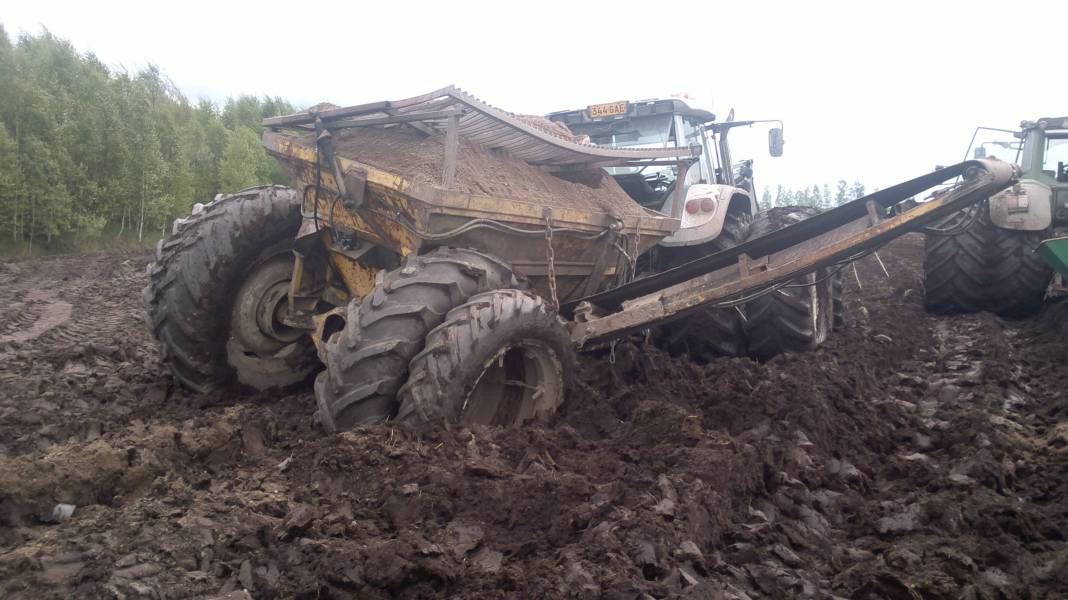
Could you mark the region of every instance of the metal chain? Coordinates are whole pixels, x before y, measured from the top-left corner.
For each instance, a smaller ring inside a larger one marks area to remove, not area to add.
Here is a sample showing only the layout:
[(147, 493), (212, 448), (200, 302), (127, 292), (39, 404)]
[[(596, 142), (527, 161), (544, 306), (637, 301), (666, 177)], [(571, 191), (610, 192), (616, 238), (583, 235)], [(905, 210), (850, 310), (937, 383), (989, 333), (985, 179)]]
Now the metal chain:
[(553, 310), (559, 309), (559, 302), (557, 292), (557, 284), (556, 279), (554, 250), (552, 245), (553, 229), (551, 218), (551, 210), (546, 209), (545, 218), (546, 223), (545, 236), (547, 246), (546, 253), (548, 264), (548, 275), (551, 300)]
[(640, 245), (641, 233), (640, 229), (642, 224), (642, 215), (639, 215), (635, 227), (635, 238), (633, 255), (631, 258), (631, 270), (630, 279), (633, 280), (637, 278), (637, 263), (640, 250)]

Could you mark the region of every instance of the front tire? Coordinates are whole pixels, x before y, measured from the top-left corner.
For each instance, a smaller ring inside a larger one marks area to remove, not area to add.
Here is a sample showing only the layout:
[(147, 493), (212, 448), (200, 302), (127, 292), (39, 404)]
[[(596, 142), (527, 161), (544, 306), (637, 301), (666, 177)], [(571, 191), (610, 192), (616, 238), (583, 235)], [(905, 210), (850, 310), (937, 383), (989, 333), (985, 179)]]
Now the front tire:
[(513, 426), (550, 415), (562, 403), (576, 365), (573, 347), (566, 327), (555, 312), (549, 310), (541, 298), (526, 291), (510, 289), (475, 295), (465, 304), (450, 311), (444, 323), (429, 333), (424, 350), (414, 357), (409, 368), (409, 378), (398, 394), (400, 406), (396, 421), (411, 426), (439, 423), (458, 423), (494, 426)]
[(149, 283), (142, 293), (147, 323), (158, 342), (162, 358), (180, 384), (200, 393), (236, 386), (261, 390), (292, 385), (306, 379), (316, 367), (313, 348), (304, 332), (288, 329), (274, 318), (279, 304), (285, 301), (292, 265), (291, 242), (301, 223), (300, 201), (293, 190), (279, 186), (250, 188), (209, 203), (188, 218), (175, 221), (171, 235), (158, 244), (156, 261), (148, 266)]
[[(985, 207), (978, 207), (983, 213), (965, 230), (953, 236), (929, 234), (925, 237), (924, 282), (924, 299), (926, 311), (935, 314), (950, 314), (971, 313), (988, 310), (1006, 318), (1023, 318), (1037, 313), (1042, 307), (1052, 271), (1035, 251), (1048, 232), (1015, 231), (997, 227), (990, 220)], [(945, 221), (943, 226), (950, 226), (961, 216), (957, 213)]]
[(472, 250), (441, 248), (424, 255), (409, 255), (404, 266), (386, 273), (381, 281), (365, 298), (349, 302), (345, 327), (323, 343), (326, 369), (316, 378), (315, 391), (321, 424), (329, 432), (346, 430), (358, 425), (380, 423), (394, 416), (397, 407), (396, 394), (406, 377), (410, 361), (424, 346), (428, 333), (443, 322), (447, 313), (481, 291), (519, 287), (519, 283), (508, 266), (495, 258)]
[[(690, 312), (683, 318), (665, 325), (663, 329), (663, 346), (673, 354), (688, 353), (693, 359), (710, 360), (719, 357), (737, 357), (746, 355), (746, 337), (742, 312), (737, 307), (721, 308), (704, 306)], [(715, 240), (699, 247), (703, 253), (685, 255), (690, 260), (732, 248), (745, 242), (750, 235), (752, 215), (744, 210), (734, 210), (727, 213), (721, 235)], [(672, 267), (682, 263), (677, 261), (666, 266)]]
[[(824, 341), (835, 324), (835, 304), (842, 305), (840, 293), (835, 301), (834, 276), (825, 268), (793, 280), (783, 287), (748, 302), (745, 307), (747, 320), (745, 324), (749, 356), (763, 361), (785, 352), (801, 352), (813, 350)], [(810, 207), (777, 207), (759, 213), (752, 223), (751, 238), (758, 238), (818, 214), (820, 210)]]

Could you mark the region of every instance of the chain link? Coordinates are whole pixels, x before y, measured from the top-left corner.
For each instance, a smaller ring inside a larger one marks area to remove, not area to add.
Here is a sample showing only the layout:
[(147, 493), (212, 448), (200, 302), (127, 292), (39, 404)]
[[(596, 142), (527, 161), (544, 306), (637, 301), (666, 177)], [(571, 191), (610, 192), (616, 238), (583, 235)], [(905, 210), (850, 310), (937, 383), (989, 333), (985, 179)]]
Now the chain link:
[(631, 258), (631, 271), (630, 278), (632, 281), (637, 278), (637, 266), (638, 256), (640, 252), (641, 227), (642, 223), (642, 215), (639, 215), (635, 226), (635, 238), (633, 254)]
[(554, 311), (559, 308), (555, 267), (555, 257), (552, 243), (553, 231), (551, 216), (551, 210), (546, 209), (545, 214), (546, 227), (545, 231), (546, 247), (546, 253), (548, 265), (548, 275), (551, 301)]

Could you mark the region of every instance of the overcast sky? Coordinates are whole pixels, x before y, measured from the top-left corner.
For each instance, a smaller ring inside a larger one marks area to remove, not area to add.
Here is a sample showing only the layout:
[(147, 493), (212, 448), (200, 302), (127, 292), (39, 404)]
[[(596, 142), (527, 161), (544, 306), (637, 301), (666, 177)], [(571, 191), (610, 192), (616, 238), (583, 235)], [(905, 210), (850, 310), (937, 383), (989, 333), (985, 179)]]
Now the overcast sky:
[(152, 2), (11, 0), (0, 11), (0, 21), (11, 36), (46, 28), (110, 64), (135, 70), (153, 62), (189, 96), (219, 100), (242, 93), (279, 95), (301, 106), (327, 101), (343, 105), (402, 98), (453, 83), (511, 112), (538, 114), (616, 100), (661, 97), (685, 91), (722, 118), (734, 107), (738, 119), (778, 118), (785, 121), (786, 153), (776, 160), (767, 155), (765, 129), (732, 132), (735, 158), (755, 158), (756, 186), (783, 184), (792, 187), (857, 179), (880, 188), (962, 159), (976, 125), (1015, 128), (1021, 119), (1068, 115), (1068, 78), (1063, 77), (1064, 46), (1054, 29), (1068, 13), (1065, 2), (963, 2), (764, 2), (572, 1), (562, 2), (285, 2)]

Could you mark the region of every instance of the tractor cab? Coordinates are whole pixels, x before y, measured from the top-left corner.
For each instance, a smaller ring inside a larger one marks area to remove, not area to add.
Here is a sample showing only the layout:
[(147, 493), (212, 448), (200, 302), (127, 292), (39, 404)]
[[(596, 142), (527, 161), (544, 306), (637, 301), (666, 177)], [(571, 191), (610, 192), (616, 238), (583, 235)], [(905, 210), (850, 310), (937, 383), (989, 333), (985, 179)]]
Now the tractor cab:
[(1046, 118), (1035, 122), (1027, 121), (1021, 122), (1022, 132), (1017, 135), (1023, 138), (1022, 158), (1021, 165), (1024, 171), (1024, 176), (1052, 180), (1050, 183), (1068, 184), (1068, 118)]
[[(719, 235), (728, 210), (743, 210), (751, 215), (756, 212), (752, 159), (733, 163), (727, 138), (730, 129), (765, 121), (734, 121), (732, 110), (726, 122), (716, 122), (714, 113), (693, 107), (683, 98), (671, 98), (596, 104), (583, 109), (556, 112), (546, 115), (550, 120), (564, 124), (575, 134), (588, 136), (590, 143), (614, 148), (645, 148), (690, 147), (697, 158), (688, 168), (682, 169), (673, 161), (651, 161), (646, 165), (605, 168), (637, 203), (647, 208), (681, 218), (681, 232), (662, 241), (662, 245), (695, 245), (711, 241)], [(772, 156), (782, 156), (782, 128), (778, 127), (769, 131), (769, 151)], [(675, 198), (684, 198), (684, 206), (675, 208)], [(683, 194), (674, 193), (681, 184)]]
[[(698, 160), (687, 171), (685, 185), (717, 182), (716, 172), (702, 127), (716, 118), (708, 111), (693, 109), (680, 99), (668, 99), (633, 102), (617, 102), (590, 106), (585, 109), (548, 114), (548, 119), (565, 124), (575, 134), (588, 136), (592, 144), (620, 148), (700, 147)], [(661, 211), (678, 183), (678, 169), (677, 165), (661, 163), (647, 166), (609, 167), (608, 171), (634, 200), (645, 207)]]

